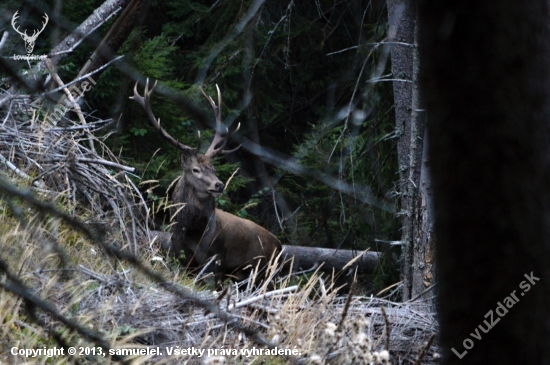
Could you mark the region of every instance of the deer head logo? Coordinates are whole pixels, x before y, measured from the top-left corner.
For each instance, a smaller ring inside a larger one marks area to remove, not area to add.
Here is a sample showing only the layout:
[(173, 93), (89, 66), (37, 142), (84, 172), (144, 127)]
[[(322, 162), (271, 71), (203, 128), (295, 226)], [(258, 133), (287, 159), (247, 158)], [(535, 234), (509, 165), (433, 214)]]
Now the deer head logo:
[(27, 35), (27, 29), (23, 32), (19, 31), (19, 27), (15, 24), (18, 17), (18, 10), (13, 15), (11, 24), (14, 30), (21, 35), (22, 39), (24, 40), (26, 49), (28, 54), (32, 53), (35, 45), (35, 42), (38, 36), (45, 28), (47, 24), (49, 19), (46, 12), (44, 16), (44, 20), (42, 27), (39, 31), (35, 29), (31, 36)]

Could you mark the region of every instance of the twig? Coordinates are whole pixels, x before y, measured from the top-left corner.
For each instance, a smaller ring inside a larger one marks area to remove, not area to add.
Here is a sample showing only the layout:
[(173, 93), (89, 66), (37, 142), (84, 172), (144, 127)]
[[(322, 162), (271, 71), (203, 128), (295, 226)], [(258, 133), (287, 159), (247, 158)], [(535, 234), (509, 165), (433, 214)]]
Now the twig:
[(273, 204), (278, 223), (279, 223), (279, 227), (280, 227), (283, 232), (284, 230), (284, 226), (283, 228), (281, 217), (280, 217), (278, 212), (276, 198), (275, 193), (275, 189), (271, 189), (272, 191)]
[(75, 125), (70, 127), (62, 127), (50, 128), (46, 131), (49, 132), (61, 132), (77, 130), (85, 129), (91, 127), (93, 127), (98, 126), (104, 124), (106, 125), (99, 127), (102, 128), (112, 123), (114, 121), (111, 119), (107, 119), (105, 120), (101, 120), (94, 122), (89, 123), (88, 122), (86, 126), (79, 125)]
[[(207, 262), (196, 276), (194, 280), (193, 281), (193, 285), (195, 286), (197, 282), (201, 279), (201, 277), (205, 271), (216, 258), (217, 256), (215, 255), (213, 256), (212, 256), (210, 260)], [(209, 273), (206, 277), (210, 276), (213, 273)], [(178, 253), (173, 253), (176, 254)]]
[(427, 288), (416, 296), (406, 302), (407, 303), (411, 303), (415, 301), (431, 290), (437, 285), (435, 284), (433, 284)]
[(296, 208), (294, 212), (290, 213), (288, 216), (282, 218), (282, 221), (283, 223), (290, 220), (293, 216), (297, 214), (302, 207), (304, 205), (302, 204)]
[(66, 84), (64, 84), (61, 80), (61, 85), (57, 88), (43, 93), (42, 95), (40, 96), (45, 97), (50, 94), (54, 93), (69, 87), (70, 86), (78, 82), (88, 78), (94, 74), (104, 69), (114, 62), (119, 60), (125, 56), (121, 55), (104, 64), (104, 65), (91, 72), (76, 79)]
[[(129, 214), (131, 218), (132, 230), (131, 229), (132, 237), (132, 243), (133, 253), (137, 258), (138, 254), (138, 242), (136, 234), (137, 230), (136, 223), (136, 219), (134, 215), (133, 210), (128, 199), (123, 200), (127, 204), (128, 214)], [(124, 195), (121, 190), (120, 186), (118, 186), (117, 189), (119, 196), (123, 196)], [(125, 224), (120, 226), (126, 228)]]
[(327, 294), (325, 286), (324, 281), (321, 276), (320, 278), (319, 276), (320, 290), (321, 288), (322, 297), (325, 298), (327, 297)]
[(366, 83), (370, 83), (385, 82), (397, 82), (412, 83), (412, 81), (411, 80), (401, 79), (392, 79), (372, 78), (374, 79), (367, 80)]
[(278, 313), (281, 311), (277, 308), (273, 308), (267, 307), (256, 303), (252, 303), (248, 305), (250, 307), (273, 315)]
[(385, 323), (385, 327), (386, 343), (386, 350), (389, 351), (390, 349), (390, 331), (391, 329), (389, 320), (385, 310), (384, 307), (380, 307), (380, 309), (383, 315)]
[(336, 332), (340, 332), (342, 329), (352, 300), (354, 291), (357, 283), (358, 282), (355, 278), (351, 285), (346, 301), (342, 314), (341, 319), (337, 328)]
[(109, 282), (103, 277), (104, 276), (97, 273), (96, 273), (82, 265), (79, 265), (79, 268), (81, 272), (105, 284), (106, 284)]
[[(9, 94), (1, 100), (0, 101), (0, 108), (2, 108), (6, 103), (15, 99), (25, 99), (30, 97), (28, 95), (14, 94)], [(4, 122), (5, 124), (5, 121)]]
[[(3, 127), (9, 118), (11, 114), (11, 110), (12, 106), (13, 103), (10, 101), (9, 107), (5, 117), (2, 123), (2, 125)], [(0, 109), (2, 106), (2, 102), (0, 102)]]
[(295, 291), (298, 290), (298, 286), (294, 284), (294, 286), (287, 287), (282, 289), (274, 290), (239, 302), (235, 304), (232, 304), (227, 307), (228, 312), (229, 311), (235, 308), (239, 308), (255, 302), (265, 298), (268, 298), (278, 294), (282, 294)]
[[(381, 42), (367, 43), (363, 45), (367, 46), (371, 46), (388, 45), (399, 45), (414, 48), (417, 46), (414, 44), (403, 42), (389, 42), (383, 41), (385, 42)], [(356, 45), (358, 46), (354, 46), (343, 49), (338, 51), (327, 53), (326, 56), (329, 56), (337, 54), (342, 53), (349, 50), (360, 48), (362, 45)]]
[(431, 346), (433, 341), (435, 338), (435, 334), (432, 334), (427, 343), (425, 347), (424, 346), (418, 355), (416, 360), (414, 364), (412, 365), (420, 365), (422, 360), (427, 352)]
[[(4, 163), (6, 166), (19, 176), (23, 178), (28, 181), (32, 181), (31, 177), (24, 172), (22, 171), (5, 158), (0, 153), (0, 162)], [(35, 187), (45, 188), (45, 184), (41, 181), (39, 181), (33, 180), (32, 183)]]
[(139, 190), (129, 177), (125, 174), (125, 178), (128, 184), (130, 185), (141, 202), (143, 207), (145, 211), (145, 232), (146, 232), (148, 236), (150, 232), (149, 227), (149, 208), (146, 203), (144, 198)]
[[(46, 61), (46, 65), (53, 79), (61, 86), (63, 86), (63, 90), (71, 103), (77, 114), (82, 124), (84, 127), (87, 123), (83, 115), (80, 107), (76, 101), (67, 87), (65, 87), (63, 82), (55, 71), (54, 67), (51, 61), (48, 58)], [(91, 150), (95, 152), (95, 149), (92, 136), (91, 135), (88, 138), (89, 145)], [(90, 134), (89, 129), (84, 130), (89, 134)]]
[(297, 276), (311, 272), (315, 271), (320, 265), (319, 263), (315, 263), (311, 268), (300, 271), (294, 273), (293, 272), (291, 276)]
[[(105, 160), (99, 159), (85, 158), (81, 157), (77, 157), (75, 158), (74, 158), (73, 162), (80, 163), (80, 162), (85, 163), (90, 163), (99, 164), (110, 167), (118, 169), (129, 172), (134, 172), (136, 168), (125, 166), (120, 164)], [(43, 162), (56, 162), (61, 161), (66, 159), (67, 158), (55, 157), (45, 161)]]

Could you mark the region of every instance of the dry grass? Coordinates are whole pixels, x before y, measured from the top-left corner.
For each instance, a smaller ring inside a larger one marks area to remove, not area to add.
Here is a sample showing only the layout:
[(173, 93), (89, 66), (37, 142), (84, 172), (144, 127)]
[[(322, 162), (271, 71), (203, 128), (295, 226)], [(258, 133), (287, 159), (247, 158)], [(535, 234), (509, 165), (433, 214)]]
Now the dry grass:
[[(199, 292), (202, 298), (210, 300), (242, 324), (259, 330), (262, 336), (278, 348), (295, 350), (295, 356), (280, 356), (250, 355), (240, 350), (265, 349), (212, 313), (208, 313), (191, 300), (185, 300), (169, 292), (137, 270), (111, 257), (84, 237), (58, 221), (41, 219), (28, 213), (33, 228), (22, 229), (18, 221), (3, 208), (0, 241), (2, 258), (9, 262), (10, 272), (17, 272), (22, 281), (41, 298), (53, 304), (60, 313), (103, 335), (112, 348), (160, 347), (164, 356), (137, 356), (133, 362), (177, 363), (182, 362), (199, 363), (278, 364), (290, 362), (309, 364), (413, 363), (423, 344), (437, 330), (433, 316), (409, 305), (394, 303), (375, 298), (351, 297), (341, 329), (337, 330), (348, 298), (336, 296), (336, 291), (315, 273), (299, 287), (290, 276), (278, 280), (276, 289), (269, 291), (266, 285), (254, 289), (245, 282), (238, 285), (233, 282), (225, 295), (206, 290)], [(59, 346), (51, 337), (54, 332), (60, 334), (68, 344), (92, 347), (96, 344), (71, 331), (43, 311), (38, 311), (38, 321), (33, 320), (18, 296), (0, 291), (0, 319), (2, 324), (0, 360), (10, 363), (41, 363), (46, 357), (28, 358), (10, 355), (11, 347), (30, 349)], [(157, 251), (143, 252), (142, 262), (150, 269), (161, 273), (176, 283), (198, 291), (200, 287), (182, 273), (170, 268), (169, 259)], [(167, 355), (167, 348), (186, 349), (190, 347), (214, 350), (236, 349), (237, 355), (207, 356)], [(64, 267), (52, 244), (46, 244), (41, 240), (56, 225), (58, 242), (69, 258)], [(96, 357), (78, 358), (84, 362), (110, 363), (111, 358)], [(390, 329), (390, 349), (386, 347), (387, 323), (380, 309), (385, 307)], [(72, 362), (70, 356), (55, 357), (54, 363)], [(268, 274), (273, 277), (279, 265), (271, 263)], [(434, 352), (428, 351), (428, 360)]]

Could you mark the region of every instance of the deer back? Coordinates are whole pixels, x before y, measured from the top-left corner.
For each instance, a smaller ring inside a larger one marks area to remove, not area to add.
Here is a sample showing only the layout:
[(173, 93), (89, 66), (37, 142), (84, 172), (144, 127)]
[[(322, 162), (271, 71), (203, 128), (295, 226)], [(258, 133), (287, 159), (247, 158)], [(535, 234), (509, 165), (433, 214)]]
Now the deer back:
[(256, 266), (259, 260), (263, 265), (281, 250), (281, 244), (277, 238), (271, 233), (257, 224), (247, 219), (241, 218), (216, 208), (215, 212), (217, 224), (216, 230), (217, 234), (216, 240), (222, 241), (227, 250), (226, 255), (226, 268), (228, 272), (232, 272), (239, 280), (243, 279), (248, 275), (248, 271)]

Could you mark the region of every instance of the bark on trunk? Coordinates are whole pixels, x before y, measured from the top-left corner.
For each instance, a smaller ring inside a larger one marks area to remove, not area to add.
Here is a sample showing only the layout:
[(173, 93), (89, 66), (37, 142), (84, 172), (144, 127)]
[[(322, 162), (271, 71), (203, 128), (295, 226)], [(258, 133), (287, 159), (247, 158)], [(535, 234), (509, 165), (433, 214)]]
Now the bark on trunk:
[(416, 201), (417, 206), (416, 213), (416, 222), (417, 232), (416, 239), (414, 243), (413, 260), (413, 265), (416, 269), (412, 271), (412, 298), (420, 295), (423, 301), (429, 305), (426, 307), (435, 312), (436, 311), (435, 304), (436, 291), (432, 290), (436, 282), (435, 269), (435, 236), (433, 233), (433, 208), (431, 184), (429, 170), (429, 163), (427, 150), (428, 146), (427, 134), (424, 127), (424, 137), (422, 157), (422, 162), (419, 191), (419, 197)]
[(421, 98), (417, 80), (419, 61), (415, 46), (416, 42), (416, 1), (398, 0), (387, 0), (390, 29), (390, 42), (396, 42), (391, 49), (392, 74), (394, 79), (394, 96), (396, 129), (399, 139), (397, 144), (400, 182), (400, 199), (402, 223), (402, 233), (401, 244), (402, 250), (401, 271), (403, 283), (402, 300), (407, 300), (422, 294), (434, 281), (431, 272), (431, 265), (427, 261), (432, 261), (429, 247), (431, 236), (429, 230), (432, 222), (426, 220), (432, 216), (425, 210), (429, 207), (426, 195), (429, 191), (429, 178), (424, 170), (426, 166), (423, 162), (423, 152), (425, 117), (421, 107)]

